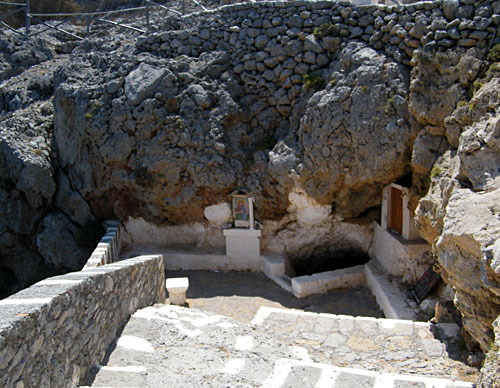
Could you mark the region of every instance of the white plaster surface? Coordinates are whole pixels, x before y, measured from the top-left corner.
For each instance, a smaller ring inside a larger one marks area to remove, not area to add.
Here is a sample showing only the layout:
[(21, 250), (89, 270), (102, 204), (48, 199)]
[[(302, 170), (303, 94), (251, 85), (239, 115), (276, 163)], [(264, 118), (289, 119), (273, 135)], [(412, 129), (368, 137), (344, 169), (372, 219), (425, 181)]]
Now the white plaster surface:
[(154, 352), (154, 347), (147, 340), (134, 336), (125, 335), (121, 336), (117, 342), (117, 346), (136, 351), (150, 353)]
[(414, 284), (420, 277), (434, 260), (431, 253), (431, 246), (424, 242), (415, 242), (407, 241), (382, 228), (377, 222), (374, 222), (374, 236), (372, 245), (369, 251), (370, 256), (378, 261), (390, 275), (400, 278), (403, 283)]
[(231, 263), (232, 269), (238, 270), (243, 269), (249, 269), (255, 271), (262, 271), (262, 259), (260, 255), (260, 240), (261, 232), (260, 230), (246, 229), (224, 229), (224, 235), (226, 239), (226, 254)]
[(318, 204), (314, 199), (310, 197), (304, 192), (300, 190), (289, 192), (288, 198), (290, 202), (290, 206), (287, 210), (291, 213), (296, 213), (299, 223), (305, 225), (313, 225), (320, 224), (326, 220), (329, 216), (331, 211), (331, 206)]
[(194, 223), (170, 226), (161, 226), (150, 223), (141, 218), (129, 218), (124, 224), (126, 230), (131, 240), (131, 244), (159, 244), (175, 246), (176, 245), (184, 245), (188, 244), (197, 247), (218, 247), (223, 248), (225, 243), (221, 228), (200, 223)]
[(282, 276), (286, 275), (287, 260), (285, 256), (275, 254), (273, 255), (264, 255), (262, 259), (263, 261), (263, 271), (265, 275), (269, 277), (278, 276)]
[(231, 221), (232, 217), (230, 203), (225, 202), (218, 204), (209, 206), (204, 209), (204, 215), (207, 220), (212, 224), (216, 226), (220, 226)]
[(404, 290), (389, 281), (387, 272), (373, 259), (365, 266), (366, 282), (372, 293), (375, 297), (378, 304), (384, 313), (385, 317), (391, 319), (415, 320), (415, 314), (404, 299)]
[(189, 280), (186, 276), (181, 278), (170, 278), (166, 279), (166, 287), (168, 291), (177, 292), (186, 292), (189, 286)]
[(319, 273), (308, 276), (303, 276), (292, 278), (292, 289), (295, 296), (299, 298), (314, 294), (318, 294), (330, 291), (330, 290), (342, 288), (355, 287), (365, 284), (365, 270), (363, 265), (353, 267), (320, 273)]

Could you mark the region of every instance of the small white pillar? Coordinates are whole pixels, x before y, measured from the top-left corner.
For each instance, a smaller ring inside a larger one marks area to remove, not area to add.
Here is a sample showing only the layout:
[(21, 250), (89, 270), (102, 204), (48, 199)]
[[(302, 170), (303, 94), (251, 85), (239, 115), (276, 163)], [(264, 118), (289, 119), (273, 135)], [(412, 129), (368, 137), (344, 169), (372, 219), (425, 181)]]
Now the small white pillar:
[(170, 304), (182, 306), (186, 303), (186, 292), (189, 286), (189, 281), (187, 277), (181, 278), (170, 278), (166, 279), (166, 287), (169, 294)]
[(250, 225), (249, 229), (254, 229), (254, 217), (253, 202), (253, 198), (249, 197), (248, 199), (249, 207), (249, 219)]

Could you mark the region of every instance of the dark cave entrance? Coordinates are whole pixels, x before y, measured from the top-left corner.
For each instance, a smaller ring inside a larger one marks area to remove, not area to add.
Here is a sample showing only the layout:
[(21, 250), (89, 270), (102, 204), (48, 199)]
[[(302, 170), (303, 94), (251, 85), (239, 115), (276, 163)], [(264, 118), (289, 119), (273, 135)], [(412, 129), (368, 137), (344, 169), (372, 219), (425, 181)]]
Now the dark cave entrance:
[(13, 293), (18, 287), (18, 280), (14, 272), (10, 268), (0, 265), (0, 299), (5, 298)]
[(353, 248), (355, 249), (338, 249), (334, 250), (330, 249), (323, 249), (313, 253), (306, 257), (298, 257), (294, 260), (292, 260), (292, 264), (296, 273), (296, 276), (302, 276), (352, 267), (365, 264), (370, 260), (368, 254), (359, 249)]

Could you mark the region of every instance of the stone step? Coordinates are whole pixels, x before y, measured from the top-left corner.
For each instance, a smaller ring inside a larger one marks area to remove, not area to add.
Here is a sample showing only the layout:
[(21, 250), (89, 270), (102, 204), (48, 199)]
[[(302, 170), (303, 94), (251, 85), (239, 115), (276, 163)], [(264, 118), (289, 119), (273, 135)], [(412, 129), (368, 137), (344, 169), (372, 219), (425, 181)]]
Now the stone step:
[(301, 388), (305, 387), (324, 388), (444, 388), (472, 388), (473, 384), (464, 382), (454, 381), (449, 379), (431, 378), (420, 376), (401, 375), (395, 374), (374, 372), (350, 368), (341, 368), (329, 365), (316, 363), (309, 361), (286, 359), (280, 359), (275, 364), (274, 371), (266, 380), (263, 385), (263, 388)]
[[(474, 384), (449, 379), (433, 378), (418, 376), (383, 373), (350, 368), (341, 368), (309, 361), (290, 359), (280, 359), (275, 362), (274, 370), (263, 383), (262, 388), (301, 388), (305, 387), (324, 388), (457, 388), (473, 388)], [(92, 386), (94, 388), (134, 388), (144, 386), (147, 372), (146, 366), (129, 366), (125, 367), (101, 367)], [(85, 386), (81, 386), (78, 388), (91, 388)]]
[[(92, 384), (93, 388), (116, 387), (143, 387), (156, 388), (162, 386), (173, 388), (197, 387), (216, 388), (246, 388), (251, 386), (269, 388), (449, 388), (455, 387), (472, 388), (473, 384), (451, 380), (450, 371), (459, 369), (446, 354), (444, 345), (432, 336), (429, 324), (407, 321), (331, 315), (263, 307), (250, 325), (237, 322), (224, 316), (189, 308), (167, 305), (155, 305), (136, 311), (128, 322), (107, 359), (106, 364), (100, 368)], [(455, 328), (449, 326), (441, 328), (451, 336), (456, 334)]]
[[(143, 386), (148, 371), (146, 366), (140, 365), (128, 365), (126, 366), (98, 366), (98, 371), (92, 385), (93, 388), (102, 388), (106, 387), (112, 388), (116, 387), (125, 388), (138, 388)], [(85, 388), (84, 386), (79, 388)]]
[(272, 334), (273, 338), (284, 344), (304, 347), (314, 360), (326, 360), (339, 367), (353, 367), (390, 373), (410, 374), (417, 373), (434, 377), (447, 377), (451, 369), (457, 368), (467, 375), (470, 371), (468, 367), (450, 357), (447, 349), (452, 345), (460, 342), (460, 331), (457, 324), (440, 324), (436, 325), (426, 322), (366, 317), (356, 317), (272, 308), (263, 306), (256, 315), (251, 324), (258, 330)]

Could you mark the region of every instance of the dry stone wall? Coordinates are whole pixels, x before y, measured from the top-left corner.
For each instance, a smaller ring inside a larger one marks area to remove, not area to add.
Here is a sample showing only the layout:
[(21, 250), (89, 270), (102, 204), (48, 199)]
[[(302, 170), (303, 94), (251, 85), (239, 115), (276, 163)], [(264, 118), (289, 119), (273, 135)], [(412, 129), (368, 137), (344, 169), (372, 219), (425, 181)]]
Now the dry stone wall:
[(102, 360), (108, 347), (114, 339), (118, 330), (122, 327), (132, 313), (139, 309), (164, 300), (165, 296), (163, 259), (160, 255), (152, 257), (141, 257), (82, 271), (46, 279), (0, 302), (0, 386), (5, 387), (73, 387), (84, 381), (87, 374), (92, 373), (92, 368)]
[(283, 1), (248, 3), (224, 6), (212, 11), (191, 14), (182, 18), (178, 24), (166, 22), (163, 27), (168, 30), (137, 39), (137, 47), (141, 50), (150, 51), (166, 57), (176, 57), (180, 55), (198, 56), (202, 53), (215, 50), (229, 50), (232, 54), (235, 71), (258, 83), (263, 78), (267, 81), (276, 80), (284, 70), (294, 70), (286, 79), (295, 74), (304, 75), (327, 65), (330, 54), (338, 49), (341, 42), (357, 39), (370, 44), (373, 48), (384, 51), (398, 61), (409, 65), (415, 49), (423, 47), (427, 50), (447, 49), (457, 47), (486, 47), (491, 39), (495, 36), (500, 19), (500, 2), (494, 1), (461, 0), (458, 7), (449, 6), (450, 1), (431, 1), (399, 6), (372, 5), (356, 6), (348, 2), (321, 1)]

